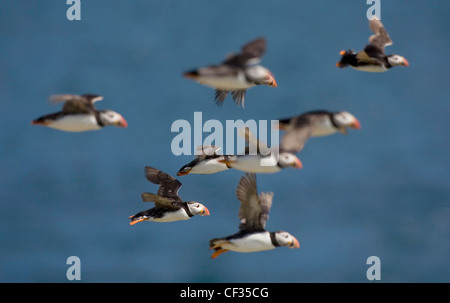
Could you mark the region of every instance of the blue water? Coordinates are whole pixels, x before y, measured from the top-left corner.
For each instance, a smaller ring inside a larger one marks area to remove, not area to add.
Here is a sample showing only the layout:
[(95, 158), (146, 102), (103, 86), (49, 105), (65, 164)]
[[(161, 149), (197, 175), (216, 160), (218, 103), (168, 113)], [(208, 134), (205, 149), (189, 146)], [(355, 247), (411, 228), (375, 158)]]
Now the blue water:
[[(382, 1), (381, 18), (395, 43), (386, 50), (405, 56), (410, 63), (410, 68), (398, 67), (380, 75), (335, 68), (341, 49), (361, 50), (370, 34), (367, 22), (365, 1), (153, 1), (82, 1), (81, 21), (67, 21), (65, 1), (0, 1), (0, 261), (0, 282), (66, 282), (67, 258), (75, 255), (81, 259), (81, 282), (366, 282), (367, 258), (375, 255), (381, 259), (381, 282), (450, 282), (450, 152), (449, 51), (450, 3), (443, 1)], [(140, 223), (130, 228), (128, 216), (151, 206), (141, 202), (140, 195), (143, 191), (156, 192), (157, 187), (144, 178), (144, 165), (154, 166), (173, 175), (194, 157), (172, 155), (170, 145), (175, 134), (169, 129), (177, 118), (193, 122), (194, 111), (202, 111), (204, 120), (275, 119), (317, 109), (346, 110), (354, 114), (362, 124), (362, 130), (310, 140), (299, 156), (305, 167), (301, 170), (287, 169), (277, 174), (258, 176), (258, 191), (274, 191), (274, 201), (267, 226), (268, 230), (287, 230), (298, 238), (301, 246), (298, 251), (285, 248), (250, 254), (228, 252), (213, 260), (208, 245), (209, 239), (236, 233), (239, 222), (237, 215), (239, 204), (234, 192), (242, 173), (232, 170), (208, 176), (192, 175), (181, 177), (181, 198), (203, 202), (211, 212), (210, 217), (195, 217), (185, 222), (161, 223)], [(279, 88), (259, 87), (248, 90), (245, 109), (237, 107), (229, 97), (221, 108), (213, 102), (214, 91), (182, 77), (182, 72), (198, 66), (218, 62), (250, 40), (260, 36), (266, 37), (268, 46), (263, 62), (275, 75)], [(57, 93), (95, 93), (105, 96), (96, 108), (117, 110), (129, 123), (128, 129), (109, 127), (97, 132), (67, 133), (29, 124), (32, 119), (60, 108), (47, 103), (49, 95)]]

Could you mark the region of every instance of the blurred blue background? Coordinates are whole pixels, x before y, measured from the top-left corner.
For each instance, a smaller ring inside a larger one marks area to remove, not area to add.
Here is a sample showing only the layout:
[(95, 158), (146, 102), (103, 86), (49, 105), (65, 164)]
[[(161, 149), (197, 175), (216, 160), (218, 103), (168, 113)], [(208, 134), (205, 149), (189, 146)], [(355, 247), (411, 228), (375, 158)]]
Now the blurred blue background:
[[(394, 43), (385, 51), (403, 55), (411, 63), (409, 68), (399, 67), (382, 74), (335, 68), (341, 49), (363, 49), (370, 34), (366, 17), (367, 1), (147, 1), (81, 1), (81, 21), (67, 21), (67, 1), (22, 1), (0, 1), (0, 240), (0, 282), (66, 282), (67, 258), (75, 255), (81, 259), (81, 282), (366, 282), (367, 258), (375, 255), (381, 259), (381, 282), (450, 282), (450, 228), (449, 51), (450, 3), (445, 1), (381, 1), (381, 18)], [(194, 111), (203, 111), (203, 120), (278, 119), (317, 109), (346, 110), (354, 114), (362, 124), (362, 130), (310, 140), (299, 156), (305, 167), (301, 170), (287, 169), (277, 174), (258, 175), (258, 190), (275, 192), (267, 230), (287, 230), (299, 239), (301, 248), (297, 250), (283, 249), (247, 254), (229, 252), (213, 260), (208, 245), (209, 239), (236, 233), (239, 222), (237, 215), (239, 204), (234, 192), (243, 172), (231, 170), (211, 175), (192, 175), (181, 177), (181, 198), (200, 201), (209, 208), (212, 216), (171, 223), (140, 223), (130, 228), (128, 216), (152, 206), (141, 202), (140, 194), (145, 191), (156, 192), (157, 187), (144, 178), (144, 165), (154, 166), (174, 176), (181, 166), (192, 160), (194, 156), (173, 156), (170, 147), (174, 134), (169, 130), (174, 120), (183, 119), (193, 122)], [(267, 37), (268, 47), (262, 62), (275, 76), (279, 88), (259, 87), (248, 90), (244, 109), (238, 107), (228, 98), (222, 107), (215, 106), (213, 90), (181, 77), (183, 72), (192, 68), (222, 61), (226, 54), (238, 51), (243, 44), (259, 36)], [(129, 123), (128, 129), (109, 127), (96, 132), (70, 133), (30, 125), (31, 120), (61, 108), (48, 104), (48, 96), (57, 93), (93, 93), (103, 95), (105, 100), (96, 104), (99, 109), (112, 109), (121, 113)]]

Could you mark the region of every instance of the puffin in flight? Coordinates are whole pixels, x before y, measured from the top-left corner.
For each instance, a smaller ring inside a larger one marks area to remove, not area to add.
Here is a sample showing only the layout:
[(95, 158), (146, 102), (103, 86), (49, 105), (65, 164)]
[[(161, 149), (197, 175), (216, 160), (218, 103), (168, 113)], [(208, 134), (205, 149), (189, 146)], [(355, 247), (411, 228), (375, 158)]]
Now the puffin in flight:
[(111, 110), (95, 110), (94, 103), (103, 99), (101, 95), (87, 94), (82, 95), (64, 94), (60, 95), (54, 95), (50, 97), (50, 102), (55, 103), (64, 102), (62, 109), (60, 112), (53, 113), (42, 116), (36, 119), (31, 122), (32, 125), (41, 125), (63, 131), (72, 132), (81, 132), (101, 129), (106, 126), (127, 127), (127, 121), (118, 113)]
[(188, 71), (184, 73), (184, 77), (191, 79), (203, 85), (211, 87), (215, 89), (215, 98), (216, 104), (220, 106), (225, 100), (229, 92), (238, 106), (241, 105), (244, 107), (245, 93), (248, 88), (259, 85), (266, 85), (272, 87), (278, 87), (273, 75), (268, 69), (260, 65), (261, 58), (266, 49), (266, 42), (265, 38), (258, 38), (243, 46), (240, 53), (230, 55), (227, 59), (220, 64), (207, 66)]
[(147, 193), (142, 193), (142, 200), (145, 202), (154, 202), (155, 206), (150, 209), (142, 211), (134, 215), (129, 217), (131, 219), (130, 226), (142, 221), (165, 222), (169, 222), (181, 220), (187, 220), (196, 215), (206, 216), (210, 215), (209, 210), (201, 203), (194, 201), (185, 202), (178, 196), (178, 192), (182, 184), (176, 179), (164, 172), (152, 167), (145, 167), (146, 178), (152, 183), (160, 185), (157, 194)]
[(226, 155), (222, 155), (217, 153), (221, 148), (217, 146), (213, 145), (204, 145), (197, 147), (197, 150), (201, 150), (201, 155), (199, 155), (193, 160), (187, 164), (182, 167), (177, 173), (178, 176), (182, 176), (190, 174), (211, 174), (230, 169), (226, 164), (219, 162), (221, 160), (225, 160), (230, 157)]
[(275, 249), (276, 247), (285, 246), (291, 248), (300, 248), (299, 242), (294, 236), (287, 232), (283, 231), (268, 232), (265, 228), (272, 202), (273, 196), (273, 192), (260, 193), (258, 196), (256, 185), (256, 175), (247, 173), (241, 178), (236, 191), (237, 196), (241, 204), (239, 210), (240, 225), (239, 226), (239, 232), (229, 236), (214, 239), (210, 240), (210, 249), (215, 250), (210, 258), (216, 258), (221, 254), (228, 251), (243, 252), (254, 252)]
[(360, 129), (361, 125), (357, 118), (348, 112), (345, 111), (333, 112), (322, 110), (313, 111), (289, 118), (279, 120), (278, 128), (286, 132), (281, 138), (280, 149), (287, 152), (296, 153), (300, 152), (303, 148), (307, 140), (311, 137), (327, 136), (339, 132), (347, 135), (348, 128), (356, 129)]
[(248, 145), (245, 150), (244, 154), (228, 156), (228, 159), (219, 160), (219, 162), (227, 165), (227, 167), (250, 173), (275, 173), (289, 167), (300, 169), (304, 166), (303, 165), (299, 158), (292, 152), (283, 150), (279, 147), (269, 147), (263, 142), (259, 140), (250, 132), (248, 128), (244, 128), (244, 130), (240, 130), (239, 134), (244, 137)]
[(409, 66), (408, 61), (402, 56), (395, 54), (385, 55), (385, 47), (393, 44), (391, 39), (380, 20), (374, 18), (369, 21), (369, 26), (374, 35), (369, 37), (369, 44), (361, 51), (357, 52), (350, 50), (346, 51), (344, 50), (340, 52), (341, 60), (336, 65), (337, 67), (344, 68), (349, 66), (357, 70), (369, 72), (384, 72), (395, 66)]

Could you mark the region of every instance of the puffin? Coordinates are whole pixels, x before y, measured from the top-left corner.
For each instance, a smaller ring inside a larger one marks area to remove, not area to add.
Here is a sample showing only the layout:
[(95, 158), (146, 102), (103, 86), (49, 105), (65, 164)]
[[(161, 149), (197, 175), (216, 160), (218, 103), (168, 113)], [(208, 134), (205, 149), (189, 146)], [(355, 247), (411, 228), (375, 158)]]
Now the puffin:
[(369, 26), (374, 35), (369, 37), (369, 42), (362, 51), (356, 52), (352, 50), (344, 51), (346, 50), (340, 51), (341, 59), (336, 65), (337, 67), (344, 68), (348, 66), (360, 71), (371, 72), (384, 72), (395, 66), (409, 66), (409, 62), (402, 56), (395, 54), (385, 55), (385, 47), (393, 44), (391, 39), (380, 20), (374, 17), (373, 19), (369, 21)]
[(160, 185), (157, 194), (149, 193), (142, 193), (141, 197), (144, 202), (154, 202), (155, 206), (150, 209), (142, 211), (128, 218), (132, 221), (128, 224), (133, 225), (142, 221), (165, 222), (169, 222), (183, 220), (187, 220), (196, 215), (205, 216), (211, 215), (210, 214), (209, 210), (201, 203), (194, 201), (184, 201), (178, 196), (178, 192), (182, 184), (176, 179), (164, 172), (150, 166), (146, 166), (145, 169), (146, 178), (152, 183)]
[(217, 258), (219, 255), (228, 251), (243, 252), (255, 252), (269, 250), (282, 246), (293, 248), (300, 248), (299, 241), (292, 235), (285, 231), (268, 232), (265, 228), (273, 198), (273, 192), (263, 192), (258, 195), (257, 191), (255, 174), (250, 174), (246, 173), (240, 180), (236, 192), (237, 197), (240, 202), (239, 215), (240, 221), (239, 228), (239, 232), (225, 237), (211, 239), (208, 246), (215, 251), (210, 258)]
[(296, 153), (300, 152), (303, 148), (307, 140), (311, 137), (318, 137), (331, 135), (338, 132), (344, 134), (348, 134), (348, 128), (357, 129), (361, 129), (361, 124), (355, 116), (348, 112), (344, 111), (334, 112), (323, 110), (317, 110), (304, 113), (290, 118), (280, 119), (278, 124), (279, 130), (285, 131), (285, 134), (281, 137), (280, 150), (287, 152)]
[(197, 150), (201, 150), (201, 155), (198, 155), (194, 160), (183, 166), (181, 168), (177, 173), (177, 176), (182, 176), (190, 174), (211, 174), (230, 169), (226, 164), (219, 162), (221, 160), (225, 160), (230, 157), (226, 155), (222, 155), (217, 153), (221, 148), (217, 146), (213, 145), (204, 145), (197, 147)]
[(268, 154), (266, 155), (258, 153), (259, 154), (250, 154), (229, 156), (229, 159), (219, 160), (218, 162), (226, 164), (229, 168), (233, 168), (242, 171), (250, 173), (276, 173), (286, 168), (292, 168), (301, 169), (303, 165), (299, 158), (295, 154), (288, 152), (277, 152), (273, 150)]
[(240, 130), (239, 134), (245, 137), (247, 145), (243, 154), (235, 155), (231, 155), (226, 159), (219, 160), (218, 162), (226, 164), (229, 168), (233, 168), (239, 170), (249, 173), (275, 173), (289, 167), (300, 169), (304, 166), (303, 165), (299, 158), (293, 153), (289, 151), (284, 151), (280, 149), (280, 147), (269, 147), (263, 142), (259, 140), (252, 134), (248, 128), (244, 128), (244, 130)]
[(261, 58), (266, 49), (266, 39), (261, 37), (253, 40), (243, 46), (240, 53), (232, 54), (220, 64), (216, 65), (211, 65), (198, 68), (185, 72), (184, 77), (191, 79), (201, 84), (215, 89), (215, 101), (217, 105), (221, 106), (230, 92), (233, 99), (238, 106), (244, 107), (245, 94), (247, 89), (254, 86), (265, 85), (272, 87), (277, 87), (276, 81), (272, 73), (266, 68), (260, 65)]
[(92, 94), (75, 95), (73, 94), (61, 94), (59, 95), (52, 95), (49, 100), (53, 103), (64, 103), (61, 111), (41, 116), (30, 123), (33, 125), (40, 125), (67, 132), (82, 132), (86, 131), (99, 130), (106, 126), (115, 126), (124, 128), (128, 126), (127, 121), (117, 112), (110, 110), (96, 110), (93, 103), (103, 100), (103, 96)]

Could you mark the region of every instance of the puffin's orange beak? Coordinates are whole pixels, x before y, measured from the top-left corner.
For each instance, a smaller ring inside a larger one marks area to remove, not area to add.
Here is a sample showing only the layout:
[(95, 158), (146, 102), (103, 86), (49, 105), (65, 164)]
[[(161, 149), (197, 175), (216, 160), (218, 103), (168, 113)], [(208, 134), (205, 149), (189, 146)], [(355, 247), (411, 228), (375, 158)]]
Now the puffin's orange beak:
[(205, 207), (204, 206), (202, 213), (201, 211), (200, 215), (205, 216), (209, 216), (210, 214), (209, 210)]
[(361, 125), (359, 121), (356, 119), (352, 122), (354, 123), (350, 126), (353, 128), (357, 129), (361, 129)]
[(296, 159), (293, 165), (291, 165), (295, 168), (301, 169), (303, 167), (302, 163), (299, 158), (296, 158)]
[(272, 77), (272, 82), (269, 86), (273, 87), (277, 87), (277, 84), (275, 78)]
[(289, 244), (289, 248), (300, 248), (300, 245), (298, 240), (294, 237), (293, 238), (293, 242), (292, 242), (290, 246)]
[(409, 67), (409, 63), (404, 57), (403, 59), (403, 63), (401, 64), (407, 67)]
[(267, 75), (268, 83), (267, 85), (271, 87), (277, 87), (277, 84), (275, 79), (273, 75), (273, 73), (272, 75), (269, 71)]
[(117, 124), (117, 126), (126, 128), (128, 125), (127, 121), (126, 121), (122, 116)]

